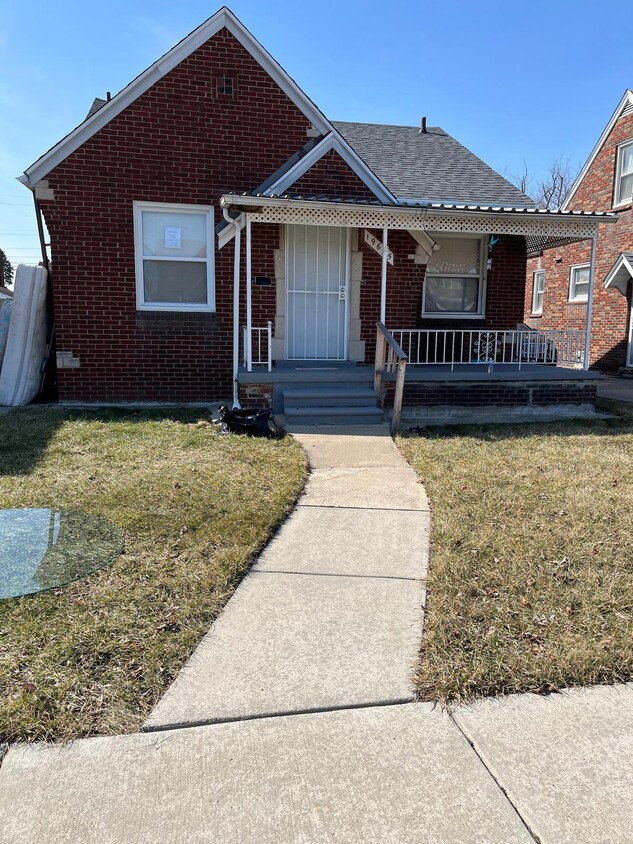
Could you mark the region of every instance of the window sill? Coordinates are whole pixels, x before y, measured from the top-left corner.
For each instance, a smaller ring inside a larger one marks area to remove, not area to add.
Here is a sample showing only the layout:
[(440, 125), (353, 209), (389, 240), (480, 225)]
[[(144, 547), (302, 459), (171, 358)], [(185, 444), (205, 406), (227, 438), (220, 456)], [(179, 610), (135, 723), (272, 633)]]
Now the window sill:
[(612, 212), (620, 212), (629, 210), (633, 210), (633, 199), (632, 201), (628, 201), (612, 206)]
[(162, 306), (146, 305), (137, 305), (137, 312), (142, 313), (197, 313), (206, 314), (215, 313), (215, 308), (204, 306), (206, 307), (191, 307), (171, 305), (160, 307)]
[(572, 300), (570, 298), (567, 302), (567, 304), (572, 305), (585, 305), (588, 303), (588, 299), (576, 299)]
[(539, 319), (543, 317), (543, 313), (541, 312), (537, 312), (539, 313), (532, 313), (530, 314), (530, 318), (535, 319)]
[(448, 313), (428, 313), (422, 312), (421, 317), (423, 319), (455, 320), (463, 319), (464, 320), (485, 320), (485, 314)]

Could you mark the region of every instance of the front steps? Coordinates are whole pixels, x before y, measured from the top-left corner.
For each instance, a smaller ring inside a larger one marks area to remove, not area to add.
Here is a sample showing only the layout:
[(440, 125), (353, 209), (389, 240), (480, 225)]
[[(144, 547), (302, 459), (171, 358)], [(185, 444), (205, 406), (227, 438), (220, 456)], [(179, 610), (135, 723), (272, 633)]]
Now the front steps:
[(372, 386), (360, 383), (334, 383), (288, 386), (282, 389), (284, 417), (289, 426), (317, 425), (356, 425), (381, 424), (383, 420), (383, 412), (377, 405), (377, 397)]

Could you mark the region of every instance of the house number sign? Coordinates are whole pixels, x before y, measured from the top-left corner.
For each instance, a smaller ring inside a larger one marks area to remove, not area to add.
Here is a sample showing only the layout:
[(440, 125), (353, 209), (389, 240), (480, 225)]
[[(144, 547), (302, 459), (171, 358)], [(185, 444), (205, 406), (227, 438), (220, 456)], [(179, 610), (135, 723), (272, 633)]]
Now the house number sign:
[[(364, 231), (364, 241), (377, 253), (382, 256), (383, 252), (383, 245), (382, 241), (373, 235), (366, 229)], [(389, 264), (393, 265), (394, 262), (392, 250), (387, 249), (387, 260)]]

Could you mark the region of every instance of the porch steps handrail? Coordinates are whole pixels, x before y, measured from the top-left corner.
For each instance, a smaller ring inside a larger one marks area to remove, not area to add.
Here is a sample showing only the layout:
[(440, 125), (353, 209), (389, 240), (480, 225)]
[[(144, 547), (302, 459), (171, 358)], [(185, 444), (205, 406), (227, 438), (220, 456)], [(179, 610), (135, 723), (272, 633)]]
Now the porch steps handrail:
[(390, 430), (392, 435), (397, 432), (400, 420), (403, 397), (405, 378), (408, 356), (397, 342), (391, 333), (381, 321), (377, 322), (374, 388), (379, 397), (383, 390), (383, 383), (384, 375), (396, 372), (394, 400)]

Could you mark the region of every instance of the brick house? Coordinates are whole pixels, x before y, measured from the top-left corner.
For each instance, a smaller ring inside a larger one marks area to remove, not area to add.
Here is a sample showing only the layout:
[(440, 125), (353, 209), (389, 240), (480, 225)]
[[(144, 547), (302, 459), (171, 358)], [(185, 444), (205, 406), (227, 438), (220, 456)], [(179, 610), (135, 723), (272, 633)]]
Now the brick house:
[[(627, 89), (579, 174), (563, 206), (565, 212), (575, 208), (617, 212), (617, 224), (599, 226), (595, 249), (595, 286), (593, 290), (590, 327), (591, 331), (590, 365), (597, 370), (614, 373), (633, 366), (633, 352), (631, 337), (633, 258), (633, 91)], [(586, 332), (590, 296), (589, 285), (592, 245), (590, 240), (571, 244), (554, 244), (551, 248), (534, 249), (528, 261), (528, 274), (526, 288), (526, 323), (536, 329), (576, 328)]]
[(329, 121), (228, 9), (222, 8), (115, 96), (95, 101), (86, 119), (19, 177), (32, 192), (50, 234), (59, 395), (62, 402), (207, 402), (232, 396), (234, 403), (269, 404), (297, 420), (343, 418), (372, 421), (383, 414), (376, 404), (432, 405), (543, 404), (592, 401), (596, 379), (579, 369), (560, 367), (580, 332), (543, 333), (522, 327), (526, 289), (526, 237), (587, 239), (609, 215), (537, 211), (529, 199), (440, 128), (383, 126)]

